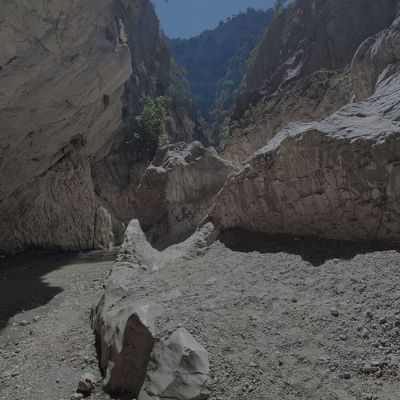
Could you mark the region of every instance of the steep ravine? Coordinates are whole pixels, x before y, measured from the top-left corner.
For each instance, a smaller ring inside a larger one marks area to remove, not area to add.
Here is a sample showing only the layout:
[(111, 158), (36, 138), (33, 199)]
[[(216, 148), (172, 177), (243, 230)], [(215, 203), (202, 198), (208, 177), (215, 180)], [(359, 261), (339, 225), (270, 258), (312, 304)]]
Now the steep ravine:
[[(233, 125), (223, 156), (194, 140), (195, 123), (180, 99), (171, 96), (171, 77), (176, 72), (149, 0), (79, 0), (63, 4), (56, 0), (23, 0), (17, 4), (6, 0), (0, 11), (0, 38), (5, 45), (0, 59), (0, 252), (25, 252), (24, 256), (0, 256), (0, 398), (11, 400), (79, 400), (83, 398), (134, 400), (396, 400), (400, 391), (400, 324), (398, 280), (400, 276), (400, 15), (396, 16), (396, 0), (335, 0), (295, 1), (279, 14), (265, 34), (243, 80), (246, 90), (238, 101), (236, 111), (244, 111)], [(135, 146), (137, 116), (147, 95), (155, 98), (165, 94), (171, 115), (166, 130), (172, 143), (159, 149), (152, 160), (146, 149)], [(95, 247), (104, 249), (98, 252), (76, 254)], [(28, 252), (42, 248), (56, 252)]]

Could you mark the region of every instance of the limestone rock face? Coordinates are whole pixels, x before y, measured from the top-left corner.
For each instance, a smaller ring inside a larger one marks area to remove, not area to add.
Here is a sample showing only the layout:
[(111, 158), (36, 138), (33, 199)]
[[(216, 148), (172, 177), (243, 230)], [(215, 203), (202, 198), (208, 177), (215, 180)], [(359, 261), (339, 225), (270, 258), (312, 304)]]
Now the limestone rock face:
[[(130, 51), (118, 35), (113, 2), (109, 0), (64, 2), (60, 1), (24, 0), (15, 5), (12, 1), (3, 1), (0, 13), (0, 41), (5, 44), (0, 53), (0, 85), (2, 89), (0, 97), (0, 123), (1, 156), (0, 201), (8, 196), (17, 188), (43, 173), (63, 158), (63, 150), (76, 135), (82, 134), (86, 141), (85, 151), (93, 154), (106, 143), (121, 123), (122, 98), (125, 83), (131, 75)], [(105, 105), (104, 96), (108, 98)]]
[[(170, 59), (166, 45), (160, 35), (158, 21), (150, 0), (81, 0), (71, 1), (49, 0), (23, 0), (19, 1), (3, 0), (0, 11), (0, 40), (3, 44), (0, 53), (0, 252), (15, 252), (30, 248), (57, 248), (66, 250), (91, 249), (95, 245), (94, 235), (97, 207), (95, 197), (104, 192), (123, 192), (124, 188), (109, 183), (107, 158), (118, 147), (138, 110), (139, 99), (146, 95), (157, 95), (164, 92), (168, 83)], [(124, 205), (116, 201), (109, 206), (106, 201), (102, 201), (102, 206), (118, 216), (125, 213)], [(102, 173), (92, 182), (92, 166), (106, 159)]]
[(356, 100), (363, 100), (370, 96), (374, 93), (376, 85), (378, 80), (383, 79), (387, 76), (392, 74), (400, 59), (400, 48), (399, 44), (400, 32), (400, 26), (399, 15), (390, 28), (383, 31), (379, 36), (379, 41), (374, 37), (367, 39), (359, 48), (354, 57), (352, 65), (352, 87), (354, 96)]
[(263, 147), (274, 135), (293, 121), (302, 122), (309, 122), (324, 119), (350, 101), (351, 95), (351, 85), (349, 69), (338, 71), (319, 71), (309, 75), (302, 79), (292, 82), (272, 95), (265, 98), (243, 118), (235, 124), (230, 136), (222, 152), (222, 157), (240, 164), (251, 156), (255, 151)]
[[(142, 389), (151, 355), (155, 344), (158, 340), (155, 329), (156, 317), (162, 313), (162, 308), (156, 304), (140, 297), (140, 293), (132, 290), (132, 283), (139, 279), (145, 284), (147, 277), (156, 273), (160, 268), (164, 268), (170, 263), (199, 256), (213, 237), (214, 229), (211, 223), (206, 224), (185, 242), (160, 252), (150, 246), (137, 220), (133, 220), (127, 227), (125, 237), (103, 294), (92, 310), (91, 320), (93, 329), (97, 335), (100, 353), (100, 363), (104, 378), (104, 389), (112, 395), (137, 397)], [(205, 385), (208, 368), (208, 361), (202, 347), (196, 344), (194, 340), (184, 332), (177, 332), (167, 344), (160, 342), (157, 346), (156, 357), (163, 372), (167, 374), (165, 379), (171, 379), (175, 373), (186, 371), (188, 374), (175, 382), (181, 393), (205, 392)], [(190, 352), (186, 354), (183, 348), (187, 345)], [(186, 361), (184, 364), (177, 365), (178, 360)], [(177, 397), (177, 399), (188, 399), (193, 397)], [(201, 372), (202, 376), (197, 376), (197, 371)], [(161, 373), (158, 369), (157, 376)]]
[(0, 218), (2, 229), (0, 229), (0, 251), (5, 252), (22, 251), (27, 248), (39, 248), (73, 250), (78, 250), (84, 248), (93, 248), (96, 211), (95, 206), (96, 202), (93, 184), (90, 178), (90, 167), (88, 161), (71, 152), (55, 164), (41, 176), (34, 178), (26, 184), (13, 191), (11, 195), (2, 201), (0, 211)]
[(367, 0), (357, 0), (350, 2), (343, 0), (319, 0), (315, 1), (301, 0), (292, 3), (285, 12), (276, 18), (266, 32), (257, 49), (256, 53), (247, 69), (233, 116), (235, 122), (231, 128), (231, 134), (224, 146), (223, 157), (238, 162), (243, 162), (255, 151), (267, 144), (270, 139), (290, 122), (310, 122), (324, 119), (351, 101), (349, 68), (356, 50), (362, 42), (391, 24), (397, 13), (397, 0), (386, 0), (378, 2)]
[(373, 95), (363, 102), (347, 105), (323, 121), (306, 124), (291, 124), (277, 135), (248, 161), (241, 170), (230, 178), (218, 196), (213, 214), (215, 225), (221, 229), (241, 228), (275, 234), (315, 235), (333, 239), (399, 241), (400, 228), (399, 209), (399, 174), (400, 128), (398, 116), (400, 112), (398, 97), (400, 90), (400, 76), (397, 59), (394, 64), (378, 67), (380, 54), (385, 52), (386, 43), (393, 44), (388, 38), (396, 37), (400, 20), (396, 20), (392, 27), (370, 42), (371, 48), (366, 51), (364, 43), (362, 53), (372, 55), (373, 75), (379, 75)]
[(124, 235), (125, 225), (114, 217), (107, 209), (102, 206), (99, 206), (96, 211), (95, 223), (94, 230), (94, 248), (102, 250), (112, 250), (113, 246), (121, 243)]
[(152, 354), (143, 388), (137, 400), (158, 400), (165, 398), (180, 400), (198, 400), (207, 399), (209, 395), (209, 365), (208, 354), (204, 347), (197, 343), (186, 329), (182, 328), (173, 333), (171, 337), (166, 341), (160, 341), (155, 344)]
[(287, 12), (282, 13), (270, 26), (260, 44), (256, 55), (250, 64), (246, 72), (244, 85), (246, 90), (258, 90), (262, 88), (270, 94), (274, 93), (281, 85), (323, 69), (332, 70), (339, 70), (345, 68), (351, 61), (361, 42), (390, 25), (396, 16), (398, 4), (396, 0), (383, 0), (378, 2), (367, 0), (355, 0), (351, 2), (344, 0), (316, 0), (311, 2), (307, 0), (299, 0), (288, 6)]
[(150, 166), (146, 171), (136, 192), (138, 216), (147, 235), (158, 248), (162, 248), (185, 239), (194, 232), (202, 219), (207, 215), (216, 194), (221, 188), (229, 175), (234, 171), (234, 165), (220, 158), (214, 149), (210, 148), (206, 149), (198, 141), (188, 145), (183, 143), (172, 145), (160, 151)]

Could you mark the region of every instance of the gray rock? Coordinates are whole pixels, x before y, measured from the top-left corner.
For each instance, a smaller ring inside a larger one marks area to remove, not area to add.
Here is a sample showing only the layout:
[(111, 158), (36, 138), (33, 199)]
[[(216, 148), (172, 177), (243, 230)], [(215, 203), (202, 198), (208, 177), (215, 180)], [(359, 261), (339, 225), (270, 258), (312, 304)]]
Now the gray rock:
[[(108, 280), (103, 294), (93, 309), (91, 317), (92, 327), (96, 333), (100, 347), (100, 364), (104, 373), (104, 379), (103, 386), (106, 392), (118, 396), (128, 396), (137, 397), (142, 387), (146, 374), (147, 365), (156, 340), (154, 328), (156, 316), (161, 312), (161, 308), (156, 304), (143, 300), (138, 300), (138, 294), (130, 290), (130, 286), (135, 280), (142, 279), (148, 274), (155, 273), (166, 264), (197, 257), (209, 243), (214, 234), (214, 228), (212, 224), (206, 224), (191, 237), (181, 244), (172, 246), (160, 253), (149, 245), (137, 219), (133, 220), (127, 227), (124, 240)], [(176, 334), (171, 342), (171, 346), (178, 349), (182, 339), (180, 334)], [(190, 344), (190, 340), (183, 335), (184, 339)], [(193, 346), (197, 353), (198, 348)]]
[(163, 398), (167, 398), (177, 400), (200, 400), (208, 398), (209, 394), (209, 365), (208, 354), (204, 347), (197, 343), (187, 330), (181, 328), (173, 333), (169, 340), (156, 343), (153, 350), (144, 385), (140, 394), (138, 400), (157, 400)]
[(232, 163), (222, 159), (213, 148), (205, 148), (198, 141), (190, 144), (180, 143), (171, 145), (159, 151), (155, 158), (145, 172), (140, 184), (136, 190), (137, 216), (147, 236), (157, 248), (164, 248), (183, 241), (195, 232), (200, 223), (208, 214), (215, 196), (222, 187), (226, 180), (234, 171), (235, 167)]
[(400, 150), (400, 131), (398, 94), (400, 89), (400, 72), (397, 64), (380, 71), (378, 57), (399, 38), (400, 18), (386, 31), (369, 43), (370, 51), (364, 52), (371, 60), (374, 76), (378, 73), (379, 79), (374, 82), (374, 92), (367, 100), (347, 105), (323, 121), (304, 124), (293, 123), (279, 133), (247, 161), (238, 172), (232, 175), (217, 196), (211, 216), (217, 229), (224, 230), (236, 228), (273, 234), (311, 235), (330, 239), (353, 240), (373, 240), (399, 243), (400, 233), (400, 222), (398, 215), (400, 208), (400, 167), (396, 161)]
[(75, 393), (71, 395), (70, 399), (73, 400), (80, 400), (84, 398), (84, 395), (81, 393)]
[(79, 381), (78, 388), (78, 392), (86, 395), (94, 391), (96, 384), (97, 381), (95, 376), (93, 374), (89, 373), (84, 373), (86, 374), (82, 375)]

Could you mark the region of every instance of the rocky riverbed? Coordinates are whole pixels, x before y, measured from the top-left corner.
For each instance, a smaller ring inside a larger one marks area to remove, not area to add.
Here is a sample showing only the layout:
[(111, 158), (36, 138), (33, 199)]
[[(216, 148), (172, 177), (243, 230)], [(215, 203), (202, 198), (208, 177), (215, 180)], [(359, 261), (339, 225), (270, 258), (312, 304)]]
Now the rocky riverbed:
[[(211, 367), (211, 399), (297, 400), (302, 399), (396, 400), (400, 391), (399, 369), (400, 355), (400, 293), (398, 287), (400, 271), (400, 254), (397, 250), (357, 244), (288, 237), (265, 237), (236, 231), (211, 244), (201, 256), (172, 263), (134, 283), (139, 297), (158, 302), (164, 311), (157, 320), (159, 334), (167, 336), (179, 327), (184, 327), (208, 350)], [(93, 336), (89, 324), (90, 308), (100, 294), (112, 263), (109, 256), (93, 253), (86, 255), (44, 255), (2, 260), (0, 287), (1, 312), (0, 351), (0, 399), (53, 400), (70, 399), (77, 388), (81, 374), (92, 373), (100, 379)], [(107, 399), (98, 386), (92, 398)]]
[[(78, 387), (80, 377), (85, 373), (92, 373), (100, 379), (93, 335), (90, 328), (89, 319), (91, 305), (102, 289), (112, 263), (113, 255), (95, 252), (80, 255), (72, 254), (32, 254), (0, 260), (0, 399), (58, 400), (63, 399), (70, 399)], [(99, 388), (92, 398), (109, 399)]]

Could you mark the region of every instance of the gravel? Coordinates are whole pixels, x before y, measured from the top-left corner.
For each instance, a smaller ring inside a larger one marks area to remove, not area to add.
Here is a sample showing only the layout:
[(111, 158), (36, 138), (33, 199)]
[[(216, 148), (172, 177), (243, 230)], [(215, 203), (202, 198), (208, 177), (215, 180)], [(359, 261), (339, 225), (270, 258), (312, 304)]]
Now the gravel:
[[(308, 239), (256, 237), (243, 233), (216, 242), (209, 247), (204, 256), (172, 264), (134, 284), (137, 297), (155, 301), (162, 306), (163, 312), (157, 322), (158, 335), (165, 336), (183, 325), (209, 351), (212, 379), (211, 400), (340, 400), (398, 400), (400, 391), (399, 369), (400, 359), (400, 291), (399, 287), (400, 254), (397, 250)], [(0, 334), (0, 399), (67, 400), (75, 393), (81, 376), (88, 372), (100, 378), (89, 320), (90, 307), (100, 293), (112, 263), (97, 256), (83, 256), (64, 262), (41, 275), (42, 284), (52, 290), (56, 288), (52, 297), (38, 306), (33, 306), (9, 316)], [(23, 282), (26, 271), (6, 269), (4, 282), (12, 282), (14, 273)], [(108, 399), (97, 386), (92, 399)], [(27, 326), (20, 325), (20, 321), (30, 321)]]

